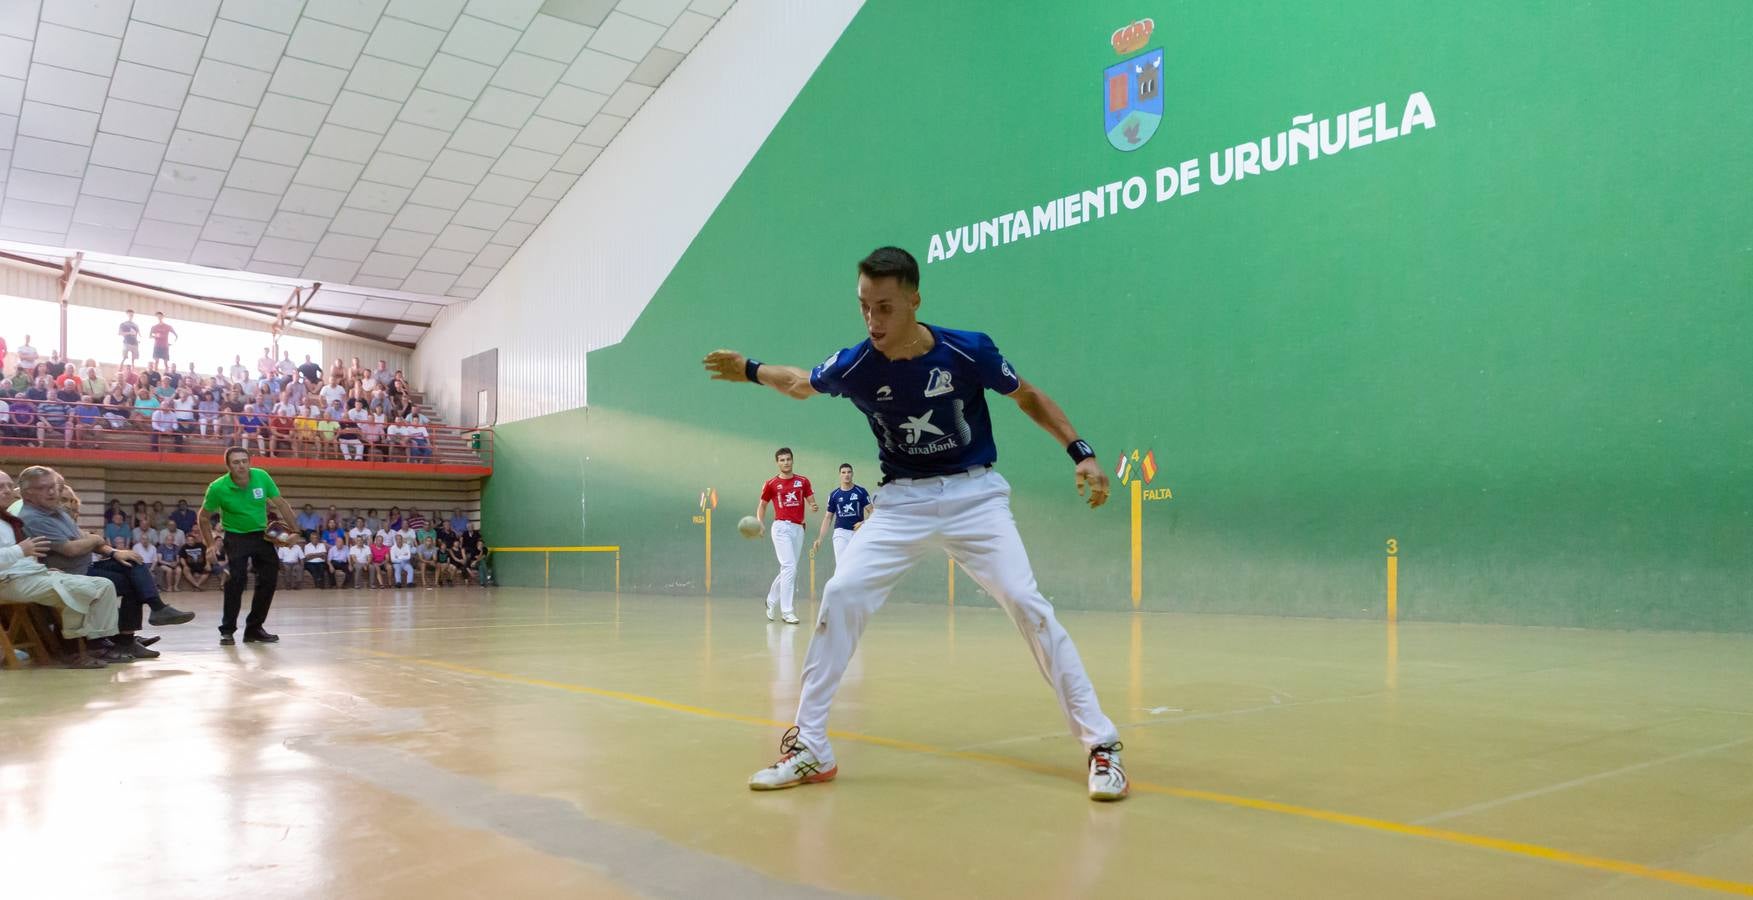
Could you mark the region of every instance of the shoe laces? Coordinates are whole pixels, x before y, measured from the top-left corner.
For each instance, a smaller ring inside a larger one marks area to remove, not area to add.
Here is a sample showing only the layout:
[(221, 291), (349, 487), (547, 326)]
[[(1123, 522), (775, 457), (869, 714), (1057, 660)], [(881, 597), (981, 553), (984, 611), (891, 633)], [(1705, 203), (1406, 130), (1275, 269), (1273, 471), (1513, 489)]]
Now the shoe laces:
[(804, 749), (800, 739), (800, 728), (794, 725), (783, 734), (780, 743), (780, 756), (774, 767), (782, 765), (791, 759)]
[(1124, 778), (1123, 769), (1113, 755), (1120, 752), (1124, 749), (1121, 741), (1093, 746), (1090, 751), (1090, 759), (1092, 767), (1092, 774), (1098, 776), (1108, 776), (1117, 772)]

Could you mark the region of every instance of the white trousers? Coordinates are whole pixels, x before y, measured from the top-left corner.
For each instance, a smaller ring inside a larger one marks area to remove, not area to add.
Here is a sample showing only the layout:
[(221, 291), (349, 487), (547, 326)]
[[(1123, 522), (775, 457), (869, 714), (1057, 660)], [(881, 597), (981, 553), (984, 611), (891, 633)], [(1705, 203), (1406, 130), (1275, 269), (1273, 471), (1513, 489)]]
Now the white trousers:
[(788, 614), (793, 613), (797, 565), (803, 544), (804, 530), (802, 525), (786, 521), (775, 521), (771, 527), (771, 537), (780, 568), (770, 587), (766, 602), (767, 609), (772, 610), (777, 605), (781, 612)]
[(836, 567), (842, 563), (845, 557), (845, 549), (854, 534), (854, 530), (832, 527), (832, 543)]
[(897, 581), (929, 550), (943, 548), (1002, 606), (1026, 641), (1044, 677), (1054, 691), (1071, 730), (1087, 749), (1119, 738), (1114, 725), (1103, 712), (1074, 645), (1037, 586), (1009, 506), (1010, 485), (992, 469), (975, 473), (924, 479), (900, 479), (883, 487), (868, 519), (859, 530), (855, 552), (836, 563), (836, 571), (825, 587), (815, 631), (806, 655), (797, 719), (802, 743), (830, 768), (834, 758), (826, 733), (831, 703), (869, 617), (884, 603)]

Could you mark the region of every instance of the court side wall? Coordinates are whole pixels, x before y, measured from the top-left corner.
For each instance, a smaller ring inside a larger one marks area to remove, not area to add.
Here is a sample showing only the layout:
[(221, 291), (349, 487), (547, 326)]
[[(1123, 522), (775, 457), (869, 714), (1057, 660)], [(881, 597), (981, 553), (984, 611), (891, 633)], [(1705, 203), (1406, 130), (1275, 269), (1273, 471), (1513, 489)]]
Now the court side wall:
[[(758, 599), (775, 571), (770, 544), (736, 537), (735, 519), (753, 511), (775, 447), (788, 444), (822, 493), (844, 459), (875, 483), (874, 443), (862, 416), (843, 400), (790, 401), (763, 389), (707, 383), (697, 361), (716, 346), (805, 367), (862, 338), (852, 264), (873, 245), (901, 242), (925, 261), (923, 320), (989, 332), (1022, 374), (1057, 398), (1113, 474), (1123, 451), (1153, 451), (1157, 470), (1142, 510), (1144, 609), (1379, 618), (1390, 539), (1398, 553), (1401, 614), (1410, 619), (1668, 629), (1753, 629), (1753, 421), (1746, 336), (1753, 327), (1753, 223), (1743, 186), (1753, 182), (1753, 121), (1724, 105), (1753, 81), (1753, 7), (1731, 0), (1642, 8), (1572, 2), (1436, 8), (1388, 2), (1157, 7), (1101, 0), (1079, 4), (870, 4), (859, 13), (620, 343), (590, 353), (591, 407), (507, 425), (483, 504), (501, 542), (622, 543), (625, 589), (698, 593), (704, 574), (698, 492), (716, 487), (714, 594)], [(1006, 400), (992, 396), (1001, 463), (1042, 590), (1063, 608), (1130, 608), (1128, 488), (1096, 512), (1079, 506), (1065, 453)], [(1156, 133), (1124, 153), (1105, 134), (1106, 69), (1160, 47), (1163, 117)], [(1145, 200), (1071, 226), (1062, 200), (1139, 176)], [(895, 599), (942, 602), (944, 557), (930, 552)], [(1156, 19), (1149, 43), (1123, 57), (1109, 44), (1113, 32), (1146, 15)], [(1160, 173), (1196, 164), (1200, 190), (1159, 200)], [(1041, 205), (1060, 208), (1059, 228), (1033, 221)], [(1030, 236), (1006, 223), (979, 225), (1023, 210)], [(982, 602), (964, 579), (956, 602)]]

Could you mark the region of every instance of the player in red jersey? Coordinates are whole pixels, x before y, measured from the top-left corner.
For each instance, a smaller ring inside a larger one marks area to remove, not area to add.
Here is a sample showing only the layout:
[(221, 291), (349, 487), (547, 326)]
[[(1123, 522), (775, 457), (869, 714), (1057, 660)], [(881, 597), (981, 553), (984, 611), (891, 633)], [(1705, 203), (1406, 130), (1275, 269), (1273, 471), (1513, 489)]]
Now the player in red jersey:
[(764, 523), (768, 502), (774, 505), (775, 520), (771, 529), (771, 536), (780, 567), (767, 595), (766, 610), (768, 621), (774, 621), (777, 609), (784, 623), (794, 625), (800, 622), (793, 611), (797, 565), (804, 538), (804, 508), (806, 501), (812, 514), (820, 510), (808, 478), (793, 473), (793, 454), (790, 448), (781, 448), (775, 453), (778, 475), (765, 483), (755, 517)]

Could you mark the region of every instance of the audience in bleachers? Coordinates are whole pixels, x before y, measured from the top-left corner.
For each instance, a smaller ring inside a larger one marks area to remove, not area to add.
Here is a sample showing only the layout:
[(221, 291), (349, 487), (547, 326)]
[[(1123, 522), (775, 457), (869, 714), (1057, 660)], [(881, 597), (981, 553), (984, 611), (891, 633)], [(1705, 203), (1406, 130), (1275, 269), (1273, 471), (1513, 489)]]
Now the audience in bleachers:
[(74, 448), (99, 446), (107, 435), (137, 435), (136, 445), (159, 451), (177, 451), (197, 439), (213, 448), (240, 444), (269, 456), (288, 454), (358, 461), (433, 462), (432, 422), (415, 401), (404, 374), (380, 359), (375, 370), (366, 369), (356, 356), (349, 366), (337, 357), (326, 371), (308, 356), (296, 365), (286, 350), (276, 360), (273, 347), (265, 347), (253, 373), (236, 356), (231, 366), (215, 365), (212, 375), (202, 376), (194, 365), (171, 362), (155, 325), (153, 357), (141, 365), (137, 345), (125, 342), (130, 330), (125, 324), (123, 358), (108, 377), (94, 358), (77, 365), (61, 358), (58, 349), (42, 360), (27, 338), (14, 352), (16, 360), (10, 378), (0, 378), (0, 442)]

